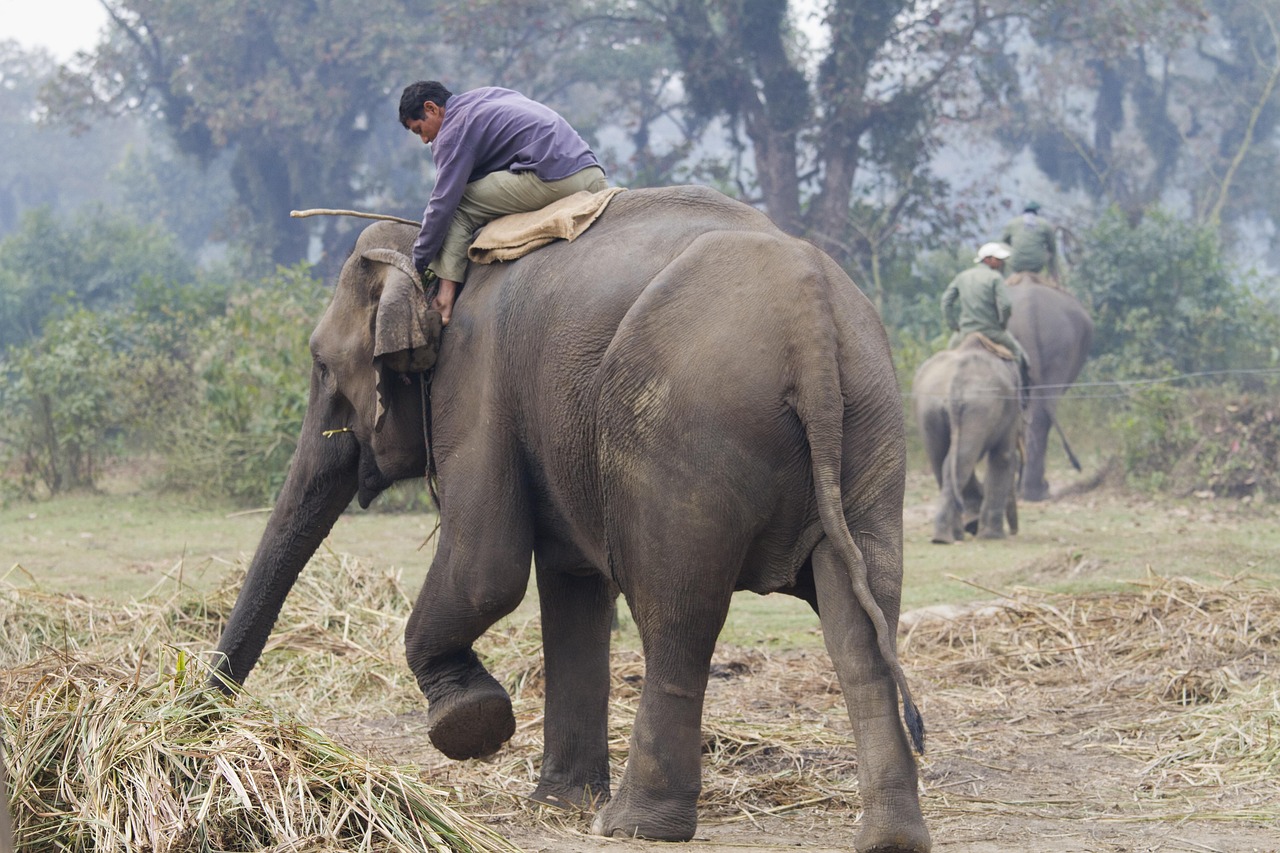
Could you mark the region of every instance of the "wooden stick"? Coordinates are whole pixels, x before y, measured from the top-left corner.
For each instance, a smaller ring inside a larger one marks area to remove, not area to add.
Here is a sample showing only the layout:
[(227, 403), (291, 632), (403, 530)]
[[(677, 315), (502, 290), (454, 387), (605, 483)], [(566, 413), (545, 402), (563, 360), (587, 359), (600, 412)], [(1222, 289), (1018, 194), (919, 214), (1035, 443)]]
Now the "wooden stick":
[(416, 226), (420, 226), (420, 222), (390, 215), (363, 212), (359, 211), (336, 209), (310, 209), (308, 210), (294, 210), (289, 214), (293, 218), (302, 218), (319, 215), (333, 215), (350, 216), (369, 219), (389, 221)]

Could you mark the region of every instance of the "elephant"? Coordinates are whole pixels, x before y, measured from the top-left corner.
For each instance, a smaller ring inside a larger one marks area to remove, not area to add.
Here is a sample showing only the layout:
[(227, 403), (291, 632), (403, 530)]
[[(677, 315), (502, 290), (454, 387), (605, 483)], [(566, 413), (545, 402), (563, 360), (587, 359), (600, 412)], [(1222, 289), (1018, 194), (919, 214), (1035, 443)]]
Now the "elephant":
[[(1078, 376), (1089, 353), (1094, 331), (1093, 323), (1086, 309), (1070, 292), (1060, 288), (1027, 280), (1008, 286), (1012, 309), (1007, 327), (1026, 352), (1030, 381), (1025, 436), (1025, 455), (1020, 487), (1020, 498), (1027, 501), (1040, 501), (1049, 498), (1049, 485), (1045, 478), (1045, 460), (1049, 429), (1057, 426), (1055, 414), (1061, 397)], [(1079, 470), (1079, 464), (1063, 436), (1063, 444), (1073, 465)]]
[[(977, 510), (976, 534), (979, 538), (1004, 539), (1004, 519), (1008, 519), (1010, 532), (1017, 534), (1016, 484), (1022, 423), (1018, 364), (989, 350), (978, 335), (970, 335), (956, 348), (936, 352), (917, 369), (913, 382), (914, 411), (929, 461), (940, 491), (932, 541), (941, 545), (964, 540), (966, 514)], [(979, 483), (975, 468), (986, 458), (986, 479)]]
[[(854, 844), (859, 851), (927, 851), (931, 842), (918, 802), (915, 751), (923, 751), (924, 728), (895, 649), (901, 591), (905, 426), (887, 335), (871, 303), (828, 255), (776, 228), (765, 214), (706, 187), (631, 189), (617, 196), (588, 231), (509, 263), (472, 267), (429, 373), (399, 374), (374, 343), (383, 337), (423, 341), (421, 329), (398, 335), (391, 327), (414, 313), (383, 308), (425, 300), (408, 257), (418, 229), (382, 221), (363, 229), (313, 335), (309, 402), (291, 466), (219, 643), (215, 685), (231, 693), (250, 674), (297, 575), (354, 496), (363, 508), (393, 482), (426, 475), (434, 482), (440, 516), (438, 547), (404, 632), (407, 661), (427, 702), (428, 738), (446, 757), (462, 759), (493, 754), (515, 731), (511, 699), (474, 653), (473, 643), (524, 598), (532, 565), (539, 595), (545, 677), (544, 754), (533, 800), (597, 809), (590, 829), (597, 835), (688, 841), (696, 831), (703, 703), (714, 646), (735, 590), (787, 593), (807, 601), (817, 615), (852, 721), (865, 814)], [(641, 637), (646, 669), (626, 766), (616, 793), (611, 790), (607, 746), (610, 635), (617, 595), (624, 595)]]

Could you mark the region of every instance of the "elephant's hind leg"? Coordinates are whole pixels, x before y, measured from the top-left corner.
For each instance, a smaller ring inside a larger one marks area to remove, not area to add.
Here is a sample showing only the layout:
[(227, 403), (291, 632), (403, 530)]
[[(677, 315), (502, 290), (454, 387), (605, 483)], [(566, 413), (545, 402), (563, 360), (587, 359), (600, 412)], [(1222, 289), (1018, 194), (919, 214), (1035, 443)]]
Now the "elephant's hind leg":
[(652, 528), (663, 531), (664, 543), (638, 542), (625, 550), (623, 564), (638, 581), (634, 588), (622, 583), (641, 636), (645, 658), (645, 679), (633, 729), (625, 774), (610, 804), (599, 812), (591, 828), (594, 834), (666, 841), (689, 841), (697, 828), (697, 801), (701, 786), (701, 720), (711, 658), (732, 597), (732, 575), (723, 556), (724, 545), (736, 539), (712, 535), (699, 539), (699, 531), (672, 514)]
[[(919, 806), (916, 767), (899, 714), (897, 689), (887, 665), (879, 653), (873, 624), (855, 599), (850, 575), (834, 548), (824, 539), (816, 548), (812, 558), (824, 640), (838, 675), (853, 728), (858, 752), (859, 791), (865, 808), (862, 828), (855, 842), (859, 852), (926, 853), (932, 844)], [(891, 630), (896, 623), (897, 596), (885, 614)], [(868, 569), (875, 593), (876, 572)], [(878, 595), (883, 609), (886, 602)]]
[(607, 801), (610, 795), (607, 735), (609, 684), (609, 645), (616, 590), (603, 576), (595, 573), (569, 574), (545, 565), (541, 553), (538, 560), (537, 573), (542, 622), (546, 686), (544, 722), (544, 755), (539, 782), (532, 799), (549, 805), (574, 808), (593, 808)]

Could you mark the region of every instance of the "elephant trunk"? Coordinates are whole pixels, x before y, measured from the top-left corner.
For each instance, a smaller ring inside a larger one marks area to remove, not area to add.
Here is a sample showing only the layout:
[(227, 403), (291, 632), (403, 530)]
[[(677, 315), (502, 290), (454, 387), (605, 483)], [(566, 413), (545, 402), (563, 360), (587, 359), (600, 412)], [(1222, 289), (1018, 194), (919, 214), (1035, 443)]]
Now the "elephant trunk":
[(351, 432), (326, 433), (332, 422), (326, 423), (328, 414), (317, 414), (315, 405), (309, 406), (301, 435), (285, 481), (220, 640), (215, 675), (210, 683), (227, 693), (243, 682), (260, 656), (289, 591), (302, 570), (356, 494), (361, 448)]

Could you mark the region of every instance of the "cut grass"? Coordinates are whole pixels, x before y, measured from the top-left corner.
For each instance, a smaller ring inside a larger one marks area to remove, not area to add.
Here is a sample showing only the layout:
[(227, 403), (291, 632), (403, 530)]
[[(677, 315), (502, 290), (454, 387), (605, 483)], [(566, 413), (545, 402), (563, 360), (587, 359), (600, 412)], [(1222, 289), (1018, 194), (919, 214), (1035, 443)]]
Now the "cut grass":
[(405, 772), (368, 761), (309, 727), (279, 716), (263, 705), (244, 699), (234, 706), (204, 688), (209, 673), (178, 652), (171, 673), (147, 677), (114, 663), (51, 655), (5, 672), (3, 720), (16, 814), (16, 842), (21, 849), (193, 851), (246, 850), (332, 850), (483, 853), (516, 849), (496, 834), (443, 804), (450, 798)]

